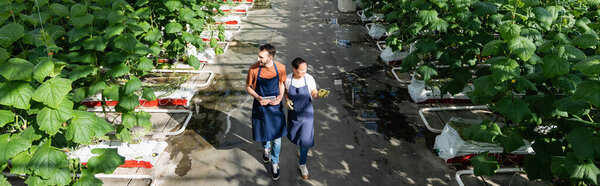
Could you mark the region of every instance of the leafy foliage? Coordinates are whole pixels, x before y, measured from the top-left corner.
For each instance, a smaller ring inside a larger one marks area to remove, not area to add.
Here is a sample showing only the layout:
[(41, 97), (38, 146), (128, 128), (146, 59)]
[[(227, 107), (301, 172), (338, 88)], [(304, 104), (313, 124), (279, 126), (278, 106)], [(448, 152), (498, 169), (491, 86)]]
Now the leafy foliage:
[[(205, 30), (217, 30), (221, 36), (224, 30), (214, 24), (213, 17), (224, 13), (211, 11), (225, 2), (216, 0), (160, 1), (137, 0), (29, 1), (12, 1), (0, 1), (0, 131), (0, 166), (3, 171), (10, 159), (12, 166), (8, 167), (11, 173), (27, 175), (26, 183), (30, 185), (96, 185), (102, 182), (93, 176), (97, 173), (110, 173), (124, 161), (121, 156), (111, 150), (93, 150), (98, 156), (90, 159), (89, 168), (82, 167), (76, 160), (70, 159), (65, 152), (74, 145), (94, 143), (101, 139), (109, 139), (104, 135), (116, 129), (118, 138), (128, 142), (131, 136), (130, 129), (136, 125), (151, 127), (150, 114), (146, 113), (133, 114), (133, 125), (125, 124), (115, 127), (93, 113), (78, 110), (83, 107), (80, 102), (85, 98), (99, 95), (102, 99), (119, 101), (117, 108), (124, 113), (133, 113), (141, 98), (154, 101), (157, 97), (151, 89), (143, 87), (139, 79), (157, 66), (153, 60), (160, 58), (187, 58), (185, 51), (192, 46), (202, 51), (210, 44), (197, 39), (190, 43), (189, 38), (200, 38), (200, 33)], [(81, 179), (71, 178), (74, 173), (84, 175)], [(6, 184), (5, 178), (0, 175), (0, 185)], [(191, 66), (199, 68), (198, 61)], [(214, 51), (223, 51), (218, 47)]]
[[(530, 179), (540, 179), (550, 182), (559, 179), (569, 181), (574, 184), (597, 184), (600, 156), (596, 147), (600, 147), (600, 130), (598, 106), (600, 106), (600, 83), (598, 77), (600, 73), (599, 26), (598, 1), (543, 1), (531, 0), (487, 1), (403, 1), (371, 0), (365, 5), (370, 5), (377, 12), (385, 14), (386, 20), (394, 31), (386, 42), (393, 50), (413, 43), (416, 48), (402, 62), (403, 71), (413, 70), (426, 82), (441, 79), (451, 79), (440, 84), (448, 90), (461, 90), (466, 86), (472, 85), (474, 91), (467, 93), (473, 103), (486, 104), (496, 113), (504, 117), (505, 127), (500, 129), (488, 123), (473, 126), (464, 132), (468, 139), (501, 144), (506, 152), (511, 152), (523, 145), (523, 139), (534, 142), (535, 155), (528, 155), (525, 159), (525, 169)], [(497, 161), (481, 153), (472, 161), (477, 175), (489, 175), (494, 173)], [(437, 19), (442, 19), (447, 25), (436, 24)], [(548, 128), (542, 132), (538, 128)]]

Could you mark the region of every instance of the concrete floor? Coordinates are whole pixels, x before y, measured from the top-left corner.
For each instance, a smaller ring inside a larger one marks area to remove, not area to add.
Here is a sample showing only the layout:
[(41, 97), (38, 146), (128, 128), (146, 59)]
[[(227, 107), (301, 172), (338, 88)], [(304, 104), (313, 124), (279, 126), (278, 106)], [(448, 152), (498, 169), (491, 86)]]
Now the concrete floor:
[[(349, 104), (344, 97), (341, 85), (334, 85), (334, 80), (340, 79), (340, 73), (382, 64), (376, 60), (379, 53), (376, 47), (363, 38), (367, 32), (363, 25), (358, 23), (358, 17), (354, 12), (342, 13), (337, 10), (337, 0), (271, 0), (269, 4), (258, 3), (244, 22), (242, 31), (235, 34), (234, 41), (227, 52), (219, 57), (215, 64), (207, 64), (203, 70), (214, 70), (221, 77), (207, 90), (198, 94), (195, 100), (202, 108), (183, 135), (168, 138), (169, 146), (154, 168), (136, 171), (154, 175), (156, 185), (371, 185), (457, 185), (454, 175), (455, 171), (429, 149), (425, 137), (409, 142), (402, 139), (388, 138), (363, 126), (347, 108)], [(245, 76), (250, 65), (256, 61), (258, 46), (271, 42), (277, 49), (276, 60), (286, 65), (286, 71), (291, 72), (291, 60), (297, 57), (303, 57), (309, 64), (308, 73), (314, 76), (319, 87), (333, 91), (329, 98), (315, 100), (315, 146), (310, 149), (307, 164), (311, 179), (305, 180), (300, 177), (296, 155), (297, 147), (284, 137), (280, 156), (281, 178), (277, 181), (272, 181), (270, 175), (270, 164), (262, 164), (262, 148), (260, 143), (252, 140), (250, 115), (252, 101), (244, 90)], [(418, 107), (424, 107), (407, 101), (402, 101), (401, 112), (412, 127), (423, 127), (417, 115)], [(369, 87), (375, 88), (384, 84), (398, 83), (388, 74), (382, 73), (373, 78), (384, 78), (375, 80)], [(208, 120), (200, 118), (210, 118), (216, 127), (214, 134), (202, 136), (195, 132), (210, 130), (204, 125)], [(348, 48), (340, 47), (333, 43), (335, 39), (352, 40), (352, 46)], [(463, 176), (468, 185), (483, 185), (473, 176)], [(326, 21), (331, 18), (338, 18), (340, 25), (334, 28)], [(227, 95), (235, 91), (235, 96), (218, 98), (203, 95)], [(528, 184), (523, 177), (519, 185)], [(500, 178), (500, 185), (507, 181)]]

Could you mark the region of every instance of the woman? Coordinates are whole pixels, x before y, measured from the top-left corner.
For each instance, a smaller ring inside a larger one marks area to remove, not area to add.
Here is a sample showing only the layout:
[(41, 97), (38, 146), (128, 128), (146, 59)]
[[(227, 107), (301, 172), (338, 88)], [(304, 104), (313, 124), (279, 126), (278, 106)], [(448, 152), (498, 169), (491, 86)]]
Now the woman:
[(300, 147), (299, 158), (299, 168), (304, 179), (308, 179), (309, 174), (306, 166), (306, 162), (308, 149), (314, 145), (313, 108), (312, 99), (327, 97), (330, 91), (322, 90), (317, 91), (315, 80), (312, 76), (306, 73), (307, 69), (307, 63), (301, 58), (297, 58), (292, 61), (293, 73), (287, 75), (287, 78), (285, 82), (288, 113), (287, 121), (288, 137), (289, 140)]

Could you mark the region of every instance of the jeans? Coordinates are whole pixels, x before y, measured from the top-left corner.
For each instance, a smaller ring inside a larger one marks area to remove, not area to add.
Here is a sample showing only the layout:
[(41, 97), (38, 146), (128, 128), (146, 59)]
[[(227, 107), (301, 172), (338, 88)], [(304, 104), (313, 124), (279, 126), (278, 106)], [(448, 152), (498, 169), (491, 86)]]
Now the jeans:
[[(279, 156), (281, 147), (281, 138), (277, 138), (277, 139), (270, 141), (265, 141), (261, 142), (264, 148), (270, 150), (271, 160), (272, 164), (278, 164), (279, 160)], [(272, 149), (271, 147), (271, 143), (273, 143)]]
[(305, 165), (307, 160), (307, 158), (308, 148), (302, 147), (300, 147), (300, 157), (299, 164), (301, 165)]

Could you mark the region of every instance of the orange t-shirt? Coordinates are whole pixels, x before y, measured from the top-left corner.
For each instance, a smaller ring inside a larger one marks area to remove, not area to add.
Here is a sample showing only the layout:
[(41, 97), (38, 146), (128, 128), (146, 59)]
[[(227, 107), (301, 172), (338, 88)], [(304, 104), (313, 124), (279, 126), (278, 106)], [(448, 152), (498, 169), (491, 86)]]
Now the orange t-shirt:
[[(259, 69), (259, 63), (257, 62), (251, 66), (248, 72), (247, 80), (246, 81), (247, 85), (249, 85), (254, 89), (256, 89), (256, 82), (257, 76)], [(269, 79), (273, 78), (277, 75), (275, 71), (275, 66), (272, 66), (268, 68), (263, 67), (260, 74), (260, 77), (265, 79)], [(285, 83), (286, 79), (286, 72), (285, 65), (282, 64), (278, 62), (275, 62), (275, 65), (277, 65), (277, 69), (279, 74), (279, 80), (281, 83)]]

